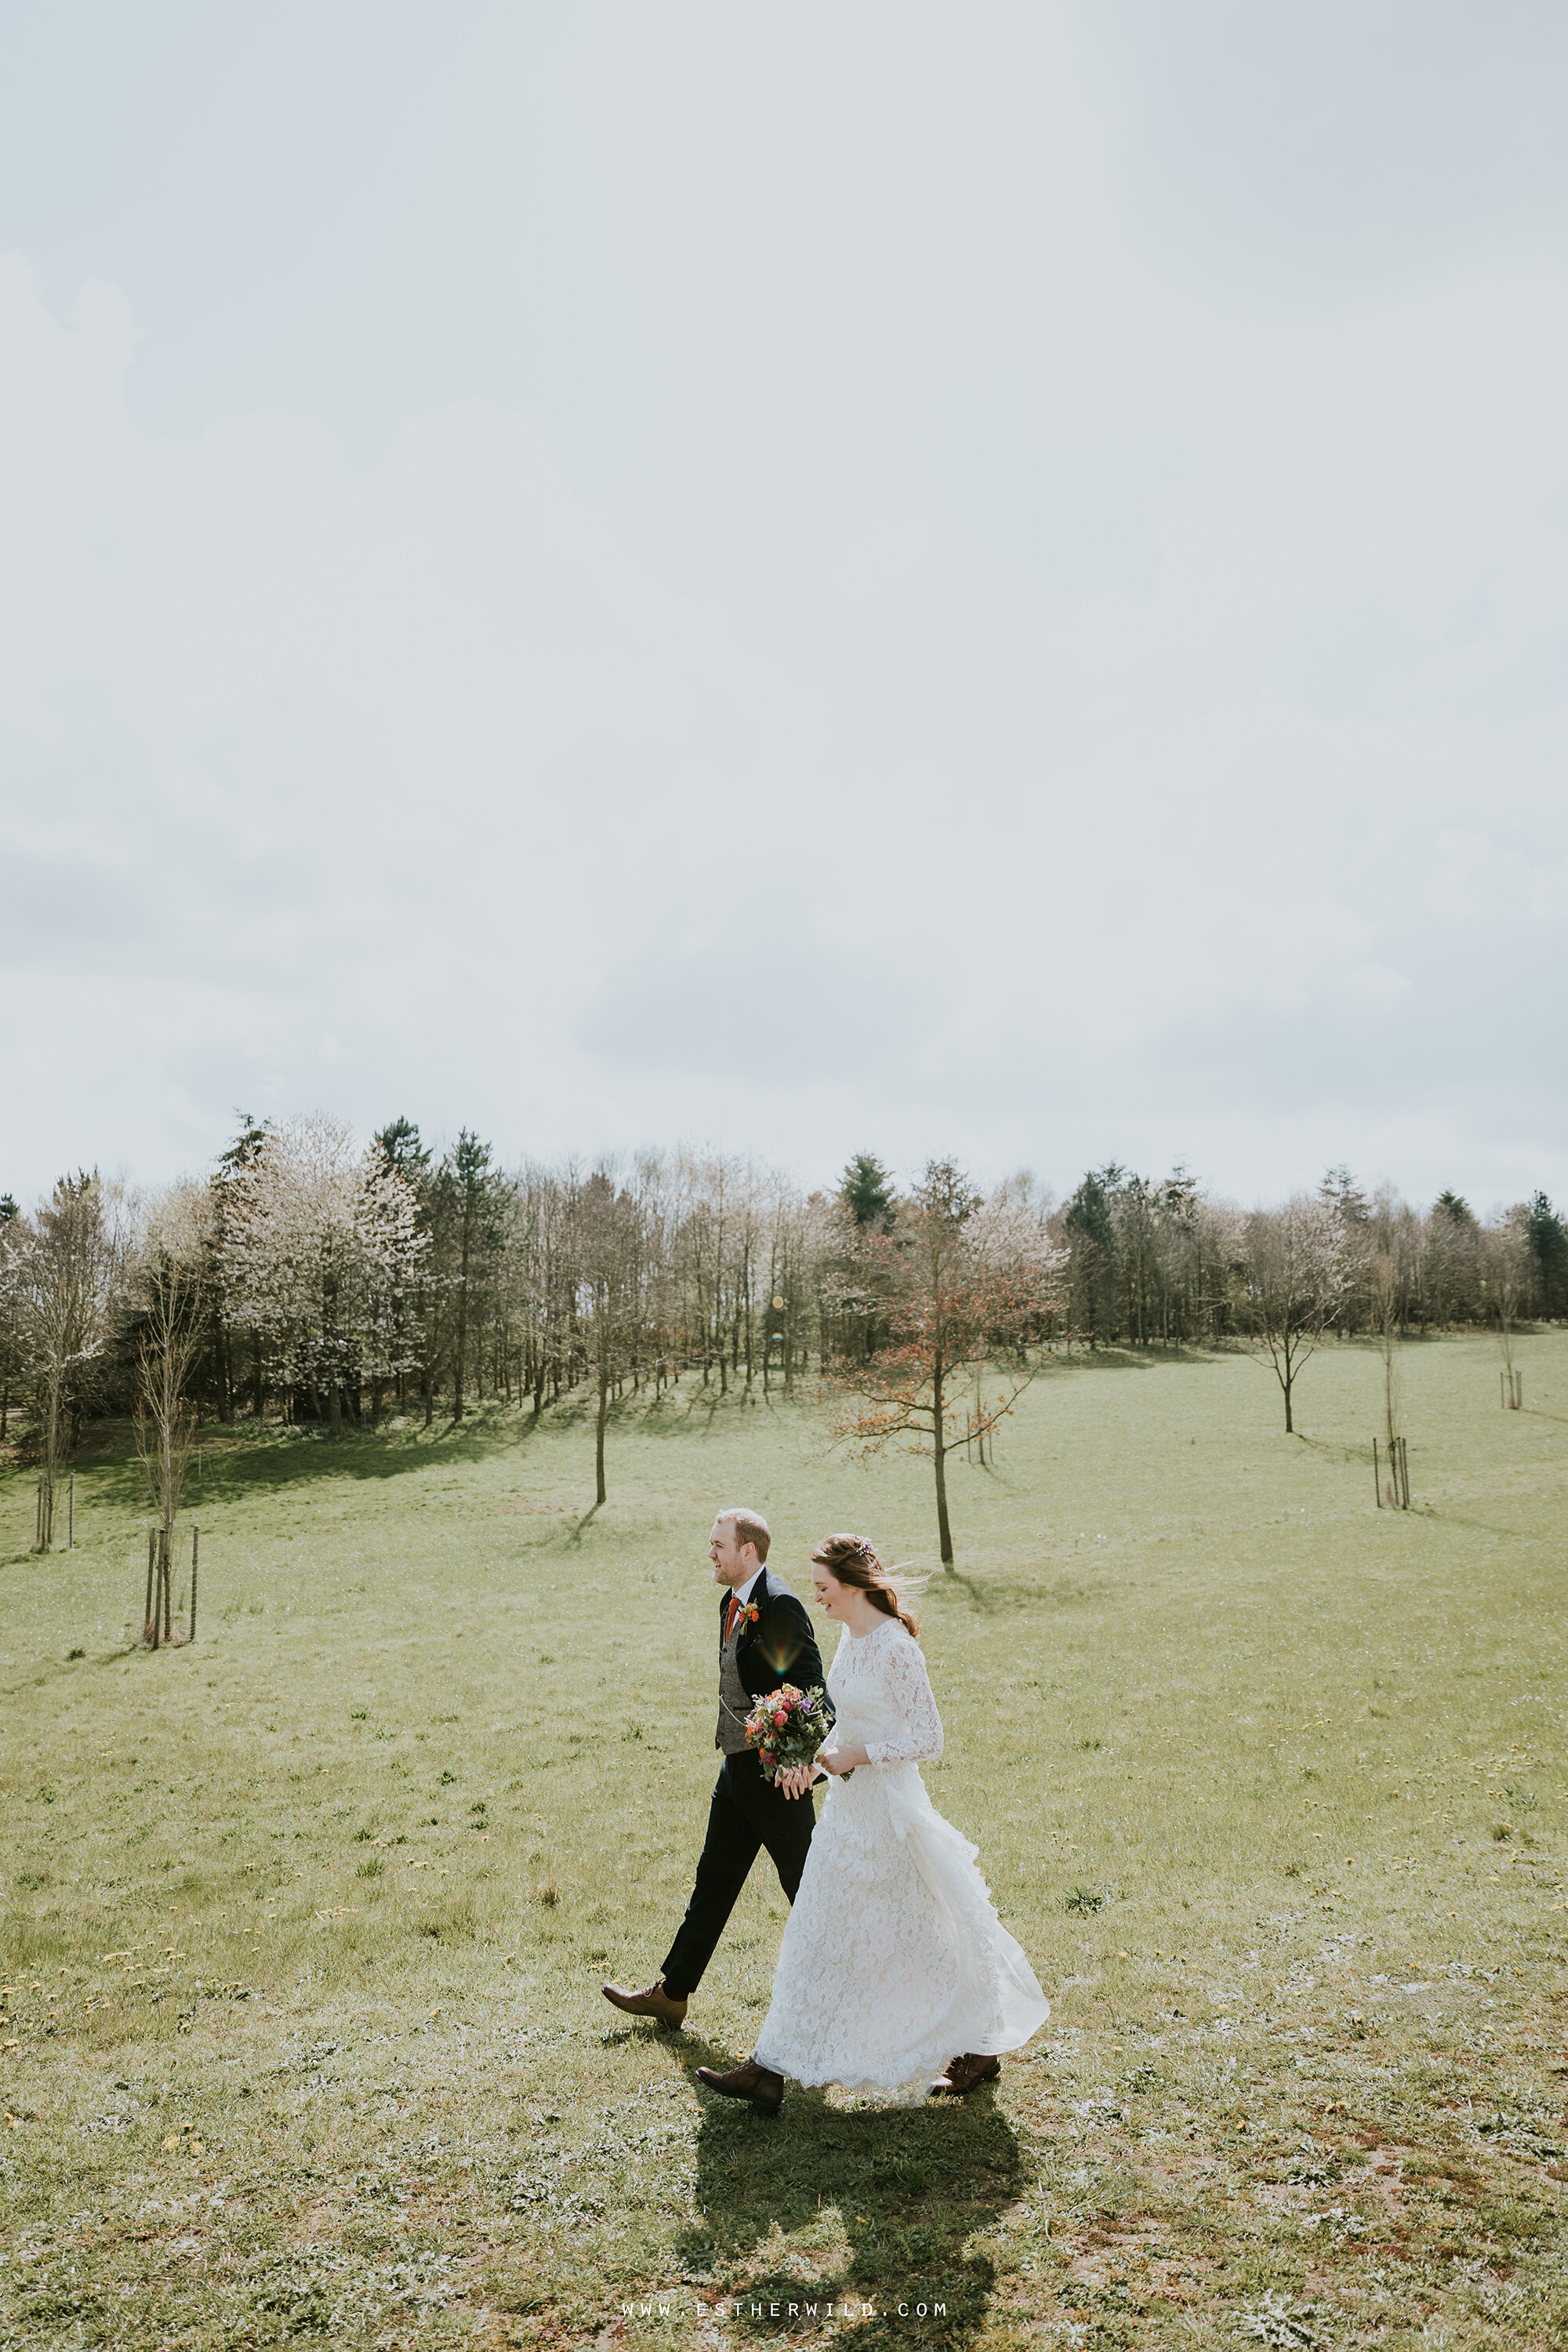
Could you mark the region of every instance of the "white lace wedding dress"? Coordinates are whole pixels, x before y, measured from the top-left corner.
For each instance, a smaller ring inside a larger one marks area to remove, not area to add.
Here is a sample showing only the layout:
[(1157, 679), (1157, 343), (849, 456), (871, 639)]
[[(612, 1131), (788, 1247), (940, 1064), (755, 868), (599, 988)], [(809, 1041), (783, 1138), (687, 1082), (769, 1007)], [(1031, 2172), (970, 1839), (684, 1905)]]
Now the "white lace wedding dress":
[(842, 1631), (827, 1680), (837, 1714), (834, 1746), (865, 1748), (873, 1761), (831, 1782), (778, 1956), (770, 2010), (753, 2053), (755, 2063), (810, 2085), (832, 2082), (888, 2105), (916, 2105), (950, 2059), (965, 2053), (997, 2054), (1022, 2047), (1046, 2021), (1050, 2010), (1022, 1948), (1001, 1925), (976, 1864), (978, 1851), (933, 1809), (919, 1769), (942, 1754), (942, 1732), (922, 1653), (900, 1621), (890, 1618), (865, 1636)]

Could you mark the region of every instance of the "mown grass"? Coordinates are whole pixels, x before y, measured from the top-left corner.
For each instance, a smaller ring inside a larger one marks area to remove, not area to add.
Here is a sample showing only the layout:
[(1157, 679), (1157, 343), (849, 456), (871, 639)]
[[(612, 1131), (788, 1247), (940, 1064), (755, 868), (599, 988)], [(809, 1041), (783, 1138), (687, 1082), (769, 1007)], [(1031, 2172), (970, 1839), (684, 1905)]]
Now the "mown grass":
[(717, 1504), (755, 1502), (800, 1590), (810, 1540), (832, 1526), (865, 1528), (889, 1554), (931, 1558), (928, 1467), (826, 1458), (810, 1408), (681, 1392), (614, 1430), (611, 1504), (591, 1512), (591, 1425), (569, 1408), (531, 1422), (490, 1405), (460, 1429), (343, 1440), (208, 1433), (198, 1478), (203, 1622), (194, 1649), (130, 1652), (144, 1557), (136, 1476), (114, 1432), (78, 1473), (78, 1551), (29, 1559), (29, 1475), (0, 1475), (5, 1826), (0, 2304), (5, 2346), (746, 2342), (780, 2332), (881, 2343), (1540, 2347), (1568, 2344), (1562, 2209), (1568, 2153), (1561, 1613), (1568, 1341), (1544, 1333), (1523, 1348), (1528, 1411), (1499, 1412), (1494, 1350), (1470, 1339), (1413, 1347), (1405, 1368), (1414, 1510), (1373, 1509), (1374, 1359), (1345, 1345), (1313, 1361), (1300, 1390), (1303, 1438), (1285, 1439), (1269, 1377), (1240, 1359), (1074, 1361), (1035, 1385), (990, 1469), (954, 1473), (961, 1572), (931, 1587), (925, 1640), (949, 1735), (933, 1796), (979, 1842), (994, 1891), (1056, 2004), (1046, 2041), (967, 2104), (891, 2116), (796, 2092), (775, 2120), (709, 2100), (691, 2070), (746, 2050), (765, 2006), (783, 1903), (759, 1872), (679, 2037), (626, 2023), (601, 2002), (602, 1977), (652, 1975), (688, 1889), (711, 1777), (713, 1603), (703, 1545)]

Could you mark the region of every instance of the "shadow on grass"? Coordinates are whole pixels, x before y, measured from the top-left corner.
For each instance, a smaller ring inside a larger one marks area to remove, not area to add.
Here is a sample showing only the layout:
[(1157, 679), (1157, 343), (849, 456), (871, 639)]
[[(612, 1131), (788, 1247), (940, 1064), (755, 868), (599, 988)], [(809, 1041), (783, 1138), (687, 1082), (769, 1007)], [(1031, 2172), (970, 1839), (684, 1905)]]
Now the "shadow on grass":
[(1145, 1348), (1109, 1342), (1091, 1349), (1086, 1346), (1076, 1347), (1071, 1353), (1049, 1354), (1035, 1359), (1036, 1377), (1049, 1377), (1057, 1373), (1133, 1369), (1152, 1370), (1164, 1365), (1214, 1365), (1229, 1360), (1241, 1350), (1198, 1342), (1153, 1342)]
[(803, 1386), (794, 1397), (786, 1397), (778, 1387), (764, 1394), (759, 1375), (748, 1393), (742, 1380), (721, 1394), (716, 1382), (705, 1390), (699, 1385), (687, 1395), (669, 1388), (643, 1410), (638, 1433), (647, 1437), (674, 1438), (710, 1431), (721, 1413), (755, 1409), (773, 1413), (807, 1409), (813, 1401)]
[[(966, 2242), (991, 2226), (1023, 2187), (1023, 2164), (1016, 2135), (986, 2087), (963, 2101), (932, 2102), (914, 2111), (835, 2109), (822, 2093), (796, 2088), (776, 2116), (699, 2091), (704, 2107), (697, 2140), (696, 2201), (701, 2221), (678, 2249), (687, 2274), (700, 2277), (719, 2270), (743, 2282), (726, 2290), (731, 2304), (744, 2294), (740, 2324), (747, 2334), (777, 2335), (793, 2303), (802, 2333), (821, 2325), (805, 2315), (806, 2304), (846, 2301), (875, 2307), (847, 2331), (847, 2339), (867, 2347), (888, 2340), (967, 2344), (984, 2325), (995, 2276), (993, 2262)], [(810, 2231), (836, 2206), (849, 2250), (847, 2258), (816, 2270), (800, 2255), (783, 2261), (772, 2232)], [(781, 2306), (777, 2318), (754, 2319), (744, 2307), (751, 2303)], [(707, 2063), (727, 2065), (733, 2058), (716, 2053)]]
[[(1363, 1472), (1370, 1478), (1372, 1471), (1371, 1438), (1362, 1441), (1325, 1440), (1297, 1430), (1290, 1433), (1293, 1443), (1300, 1445), (1330, 1465)], [(1276, 1430), (1276, 1435), (1284, 1433)]]
[[(1095, 1562), (1091, 1556), (1048, 1577), (1033, 1577), (1014, 1573), (996, 1585), (988, 1586), (963, 1574), (952, 1573), (932, 1580), (927, 1601), (957, 1591), (973, 1612), (983, 1616), (1001, 1616), (1047, 1606), (1064, 1608), (1088, 1602), (1104, 1604), (1110, 1588), (1104, 1561)], [(1090, 1584), (1085, 1571), (1092, 1564), (1098, 1569), (1098, 1580)]]
[[(347, 1424), (336, 1439), (324, 1427), (208, 1423), (202, 1427), (186, 1496), (186, 1514), (316, 1480), (383, 1481), (443, 1465), (476, 1466), (526, 1448), (547, 1423), (574, 1431), (592, 1424), (597, 1404), (590, 1391), (567, 1392), (535, 1417), (531, 1406), (486, 1401), (458, 1423), (442, 1412), (426, 1430), (415, 1409), (389, 1425)], [(134, 1513), (146, 1509), (146, 1479), (129, 1420), (89, 1423), (74, 1467), (91, 1475), (94, 1499)], [(722, 1400), (715, 1388), (710, 1396), (625, 1397), (610, 1405), (610, 1430), (658, 1437), (688, 1436), (710, 1426), (718, 1412), (744, 1403), (739, 1391)]]
[(933, 1593), (943, 1595), (962, 1595), (973, 1608), (984, 1613), (994, 1605), (994, 1597), (972, 1577), (956, 1569), (935, 1571), (930, 1580)]
[[(335, 1440), (325, 1428), (204, 1423), (186, 1490), (185, 1513), (198, 1515), (203, 1505), (236, 1501), (313, 1479), (389, 1479), (440, 1465), (478, 1465), (526, 1444), (539, 1426), (529, 1410), (485, 1407), (459, 1423), (440, 1417), (428, 1431), (408, 1420), (397, 1426), (348, 1426)], [(92, 1423), (72, 1467), (92, 1475), (93, 1500), (140, 1512), (147, 1509), (146, 1473), (137, 1454), (133, 1427), (128, 1421)]]

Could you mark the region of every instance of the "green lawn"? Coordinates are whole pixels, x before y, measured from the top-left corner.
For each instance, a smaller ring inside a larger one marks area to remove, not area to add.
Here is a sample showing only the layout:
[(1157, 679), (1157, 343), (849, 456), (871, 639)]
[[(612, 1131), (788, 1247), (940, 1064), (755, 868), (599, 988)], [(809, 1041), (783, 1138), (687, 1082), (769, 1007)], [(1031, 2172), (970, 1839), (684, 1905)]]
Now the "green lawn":
[(1289, 1440), (1270, 1373), (1240, 1358), (1073, 1360), (1036, 1382), (987, 1469), (952, 1474), (959, 1575), (931, 1584), (925, 1640), (949, 1741), (931, 1794), (968, 1833), (1055, 2006), (1043, 2042), (969, 2102), (891, 2117), (796, 2091), (775, 2120), (708, 2099), (692, 2069), (746, 2051), (766, 2005), (783, 1900), (760, 1871), (679, 2037), (628, 2024), (601, 2001), (603, 1977), (649, 1978), (688, 1891), (713, 1769), (714, 1602), (704, 1543), (717, 1505), (754, 1503), (776, 1529), (773, 1562), (805, 1592), (811, 1540), (852, 1525), (891, 1557), (934, 1557), (929, 1465), (826, 1457), (811, 1408), (680, 1391), (612, 1431), (610, 1505), (592, 1517), (592, 1421), (486, 1408), (458, 1430), (343, 1440), (207, 1433), (192, 1507), (202, 1526), (202, 1621), (194, 1648), (130, 1653), (145, 1555), (138, 1478), (118, 1432), (78, 1468), (78, 1550), (30, 1558), (31, 1475), (0, 1472), (5, 1814), (0, 2344), (16, 2346), (744, 2343), (784, 2332), (889, 2343), (1528, 2347), (1568, 2345), (1563, 2203), (1568, 2162), (1562, 1640), (1568, 1337), (1544, 1333), (1521, 1348), (1528, 1410), (1499, 1410), (1495, 1348), (1468, 1339), (1411, 1347), (1405, 1375), (1414, 1509), (1378, 1513), (1369, 1463), (1380, 1370), (1366, 1349), (1332, 1346), (1308, 1367)]

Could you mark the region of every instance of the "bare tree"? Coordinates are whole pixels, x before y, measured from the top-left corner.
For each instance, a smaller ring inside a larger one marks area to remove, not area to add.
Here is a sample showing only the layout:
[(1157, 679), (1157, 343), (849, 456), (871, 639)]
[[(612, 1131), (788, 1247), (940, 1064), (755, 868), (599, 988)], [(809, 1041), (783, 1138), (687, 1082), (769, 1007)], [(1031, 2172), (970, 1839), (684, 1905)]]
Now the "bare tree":
[(548, 1389), (552, 1402), (570, 1380), (570, 1336), (575, 1313), (576, 1289), (573, 1261), (574, 1241), (571, 1202), (576, 1182), (575, 1174), (531, 1162), (517, 1181), (522, 1232), (519, 1242), (524, 1344), (523, 1381), (531, 1393), (534, 1417), (542, 1413)]
[(1352, 1251), (1336, 1204), (1322, 1198), (1298, 1194), (1278, 1212), (1257, 1212), (1246, 1220), (1239, 1279), (1242, 1309), (1254, 1352), (1269, 1356), (1283, 1394), (1286, 1433), (1293, 1433), (1293, 1384), (1337, 1313), (1352, 1278)]
[(767, 1393), (775, 1342), (785, 1396), (793, 1396), (797, 1375), (807, 1366), (813, 1317), (820, 1317), (823, 1275), (837, 1220), (830, 1204), (820, 1194), (803, 1200), (794, 1184), (781, 1173), (771, 1178), (766, 1210), (767, 1265), (763, 1293), (763, 1393)]
[(1401, 1272), (1394, 1251), (1387, 1249), (1375, 1253), (1369, 1262), (1367, 1276), (1373, 1328), (1377, 1340), (1383, 1372), (1384, 1403), (1383, 1423), (1391, 1477), (1397, 1477), (1397, 1453), (1401, 1419), (1400, 1344), (1404, 1308)]
[[(827, 1388), (838, 1402), (834, 1433), (870, 1454), (902, 1437), (933, 1463), (940, 1557), (947, 1570), (954, 1565), (946, 1474), (947, 1455), (956, 1447), (989, 1437), (1033, 1377), (1031, 1345), (1054, 1298), (1059, 1255), (1046, 1236), (1043, 1214), (1023, 1187), (1003, 1187), (987, 1203), (952, 1160), (930, 1161), (910, 1196), (899, 1202), (889, 1230), (863, 1232), (858, 1249), (875, 1255), (876, 1293), (886, 1302), (889, 1340), (873, 1355), (839, 1360), (828, 1376)], [(989, 1370), (990, 1391), (978, 1381), (972, 1398), (970, 1375)]]
[(0, 1444), (8, 1436), (10, 1411), (26, 1370), (21, 1282), (21, 1244), (25, 1230), (16, 1199), (9, 1192), (0, 1196)]
[(641, 1323), (641, 1222), (636, 1195), (619, 1181), (613, 1168), (602, 1165), (580, 1187), (573, 1206), (582, 1316), (596, 1395), (595, 1442), (595, 1508), (606, 1502), (605, 1438), (611, 1388), (626, 1375), (635, 1360)]
[(142, 1636), (155, 1645), (172, 1636), (174, 1538), (199, 1420), (191, 1391), (193, 1376), (205, 1343), (212, 1278), (214, 1194), (209, 1188), (186, 1182), (174, 1185), (144, 1205), (130, 1286), (137, 1353), (136, 1433), (157, 1521), (154, 1591), (151, 1616)]
[(124, 1262), (123, 1205), (118, 1194), (86, 1171), (60, 1179), (31, 1219), (16, 1219), (7, 1228), (15, 1298), (36, 1381), (39, 1423), (40, 1478), (37, 1547), (45, 1551), (52, 1546), (57, 1486), (61, 1465), (75, 1446), (85, 1369), (100, 1354), (109, 1335)]

